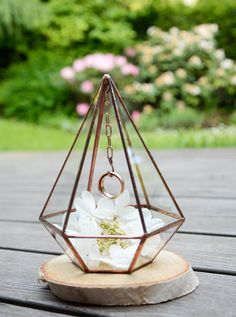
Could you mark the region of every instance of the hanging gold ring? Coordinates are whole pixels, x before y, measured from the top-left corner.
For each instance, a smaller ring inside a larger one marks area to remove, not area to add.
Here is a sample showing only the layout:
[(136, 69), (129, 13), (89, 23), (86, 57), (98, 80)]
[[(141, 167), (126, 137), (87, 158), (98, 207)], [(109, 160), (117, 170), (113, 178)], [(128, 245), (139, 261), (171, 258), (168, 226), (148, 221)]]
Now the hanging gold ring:
[[(98, 182), (98, 188), (101, 193), (106, 197), (110, 199), (114, 199), (118, 197), (124, 190), (124, 182), (120, 175), (114, 172), (108, 172), (104, 174), (100, 177), (100, 178)], [(105, 190), (104, 181), (107, 176), (111, 177), (115, 177), (119, 182), (120, 186), (120, 188), (119, 192), (115, 194), (111, 194)]]

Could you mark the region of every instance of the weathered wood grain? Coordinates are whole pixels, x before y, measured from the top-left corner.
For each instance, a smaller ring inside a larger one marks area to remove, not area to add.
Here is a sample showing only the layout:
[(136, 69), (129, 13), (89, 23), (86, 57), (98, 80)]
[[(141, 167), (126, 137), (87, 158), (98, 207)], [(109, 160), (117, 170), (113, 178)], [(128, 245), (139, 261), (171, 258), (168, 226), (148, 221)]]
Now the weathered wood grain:
[(0, 301), (0, 317), (33, 317), (31, 316), (38, 317), (62, 317), (69, 316), (62, 314), (53, 312), (49, 312), (37, 309), (35, 309), (24, 307), (13, 305), (2, 303)]
[[(236, 149), (216, 149), (153, 151), (153, 154), (168, 183), (177, 197), (188, 197), (192, 196), (205, 197), (215, 197), (236, 198), (236, 192), (234, 187), (236, 174)], [(30, 153), (25, 152), (23, 153), (1, 153), (0, 158), (0, 172), (1, 176), (0, 187), (3, 198), (6, 192), (2, 192), (7, 187), (7, 193), (10, 189), (15, 192), (21, 187), (30, 193), (37, 191), (47, 194), (50, 187), (54, 180), (65, 157), (66, 152)], [(125, 168), (125, 164), (118, 166), (121, 170)], [(118, 163), (120, 155), (118, 152), (116, 158)]]
[(72, 305), (66, 302), (62, 302), (54, 297), (49, 290), (37, 283), (38, 266), (50, 256), (23, 252), (16, 252), (1, 250), (0, 253), (1, 262), (0, 279), (0, 300), (13, 300), (30, 307), (37, 305), (45, 309), (50, 309), (57, 310), (63, 313), (79, 314), (83, 316), (132, 317), (140, 316), (151, 317), (157, 316), (166, 317), (185, 317), (189, 316), (198, 317), (222, 316), (235, 317), (236, 304), (235, 300), (236, 292), (235, 284), (236, 277), (217, 274), (198, 273), (200, 280), (200, 286), (196, 291), (189, 295), (171, 302), (164, 303), (160, 305), (152, 306), (123, 308), (113, 307), (109, 308), (82, 306)]
[[(185, 224), (180, 229), (185, 231), (201, 233), (206, 233), (232, 235), (236, 235), (236, 200), (226, 199), (225, 200), (212, 198), (213, 199), (187, 198), (177, 199), (177, 200), (183, 211), (186, 218)], [(38, 218), (44, 202), (45, 198), (40, 192), (33, 194), (18, 192), (18, 194), (14, 194), (13, 197), (8, 196), (4, 197), (5, 201), (4, 203), (0, 198), (0, 220), (27, 221), (31, 221), (38, 222)]]
[(39, 275), (41, 281), (46, 283), (55, 295), (60, 299), (81, 304), (86, 304), (102, 306), (131, 306), (144, 305), (164, 302), (178, 298), (193, 292), (199, 286), (199, 281), (188, 262), (182, 257), (172, 252), (166, 251), (161, 251), (159, 256), (153, 263), (138, 270), (130, 274), (125, 274), (103, 273), (97, 274), (91, 273), (86, 274), (72, 263), (66, 255), (57, 256), (40, 266)]
[[(227, 237), (202, 235), (186, 234), (177, 233), (172, 239), (166, 248), (174, 251), (183, 256), (190, 261), (194, 268), (198, 270), (211, 271), (218, 271), (231, 274), (236, 274), (236, 263), (235, 238)], [(0, 222), (0, 248), (8, 248), (32, 251), (54, 253), (58, 254), (62, 252), (60, 248), (44, 227), (40, 224), (19, 223), (9, 222)]]
[[(188, 150), (160, 151), (154, 153), (159, 163), (161, 169), (166, 176), (167, 180), (177, 197), (177, 200), (185, 215), (187, 220), (181, 230), (202, 233), (236, 235), (236, 215), (235, 211), (236, 203), (236, 192), (235, 188), (236, 168), (236, 149), (208, 149), (204, 150)], [(36, 221), (45, 201), (49, 191), (65, 156), (67, 152), (39, 153), (22, 153), (0, 153), (0, 220), (13, 220)]]
[[(138, 316), (153, 317), (157, 315), (161, 317), (196, 316), (235, 316), (236, 307), (235, 300), (235, 277), (220, 274), (198, 273), (200, 280), (200, 287), (196, 292), (184, 298), (161, 305), (144, 307), (119, 309), (113, 308), (102, 309), (70, 305), (59, 301), (46, 289), (37, 284), (37, 268), (41, 262), (48, 259), (48, 255), (33, 252), (59, 252), (55, 243), (39, 224), (22, 223), (21, 221), (29, 221), (36, 222), (40, 211), (67, 152), (41, 153), (25, 153), (0, 153), (0, 220), (0, 247), (32, 250), (32, 253), (6, 250), (0, 250), (0, 301), (11, 302), (15, 304), (49, 310), (59, 311), (71, 315), (92, 316), (111, 316), (115, 317)], [(206, 233), (220, 235), (236, 235), (236, 191), (235, 187), (236, 171), (236, 149), (226, 149), (182, 150), (154, 151), (154, 155), (160, 168), (186, 216), (186, 222), (181, 230), (185, 232), (196, 233)], [(235, 240), (231, 237), (226, 237), (190, 234), (177, 234), (169, 246), (190, 260), (198, 270), (235, 274)], [(31, 315), (40, 316), (41, 311), (35, 309)], [(16, 316), (27, 316), (27, 312), (23, 313), (19, 312)], [(4, 311), (0, 305), (0, 315)], [(42, 316), (48, 316), (44, 311)], [(119, 153), (117, 157), (119, 162)]]

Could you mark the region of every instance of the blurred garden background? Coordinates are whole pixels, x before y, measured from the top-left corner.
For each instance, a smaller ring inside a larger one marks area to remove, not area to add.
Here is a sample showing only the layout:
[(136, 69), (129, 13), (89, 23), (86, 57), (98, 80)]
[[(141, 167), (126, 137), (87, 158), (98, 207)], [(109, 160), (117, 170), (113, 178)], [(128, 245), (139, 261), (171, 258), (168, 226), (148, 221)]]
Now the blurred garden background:
[(89, 102), (104, 73), (110, 73), (117, 85), (136, 123), (149, 146), (155, 148), (236, 146), (236, 0), (217, 1), (213, 0), (128, 0), (124, 1), (84, 0), (0, 0), (0, 135), (0, 150), (42, 150), (67, 149), (87, 110)]

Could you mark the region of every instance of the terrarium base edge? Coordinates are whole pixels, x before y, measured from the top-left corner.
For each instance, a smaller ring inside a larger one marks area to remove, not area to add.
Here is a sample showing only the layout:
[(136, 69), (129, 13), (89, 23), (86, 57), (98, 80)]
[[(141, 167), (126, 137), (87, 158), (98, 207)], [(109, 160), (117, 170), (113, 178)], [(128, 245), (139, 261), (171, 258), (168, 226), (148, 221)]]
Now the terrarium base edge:
[(166, 251), (161, 251), (157, 258), (150, 264), (130, 274), (94, 273), (85, 273), (72, 263), (66, 255), (56, 257), (41, 265), (39, 271), (39, 279), (47, 284), (53, 293), (58, 297), (63, 300), (84, 304), (108, 306), (120, 306), (133, 305), (156, 304), (177, 298), (188, 294), (195, 290), (199, 284), (199, 280), (192, 269), (190, 264), (182, 257), (172, 252)]

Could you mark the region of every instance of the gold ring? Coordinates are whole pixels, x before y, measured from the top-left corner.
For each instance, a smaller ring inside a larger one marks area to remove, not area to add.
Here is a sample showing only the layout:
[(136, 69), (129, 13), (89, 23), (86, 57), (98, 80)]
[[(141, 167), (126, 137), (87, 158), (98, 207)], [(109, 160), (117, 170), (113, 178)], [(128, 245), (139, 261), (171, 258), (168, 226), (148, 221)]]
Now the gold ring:
[[(98, 188), (101, 193), (106, 197), (110, 199), (114, 199), (118, 197), (124, 190), (124, 182), (120, 175), (114, 172), (108, 172), (101, 176), (101, 177), (98, 182)], [(108, 177), (106, 176), (113, 177), (113, 176), (119, 181), (120, 185), (120, 190), (119, 192), (115, 194), (111, 194), (105, 190), (104, 181), (105, 177)]]

